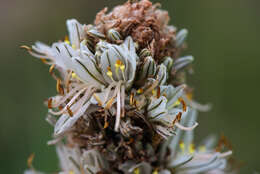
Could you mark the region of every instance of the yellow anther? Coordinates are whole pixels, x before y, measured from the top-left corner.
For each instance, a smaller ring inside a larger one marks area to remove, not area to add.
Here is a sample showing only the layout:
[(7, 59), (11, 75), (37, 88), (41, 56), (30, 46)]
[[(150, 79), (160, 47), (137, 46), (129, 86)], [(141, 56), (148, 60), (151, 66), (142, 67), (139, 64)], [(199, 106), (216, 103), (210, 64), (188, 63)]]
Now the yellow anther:
[(66, 35), (64, 39), (64, 42), (70, 45), (69, 37)]
[(76, 45), (73, 44), (71, 45), (74, 50), (76, 50)]
[(68, 40), (64, 40), (64, 42), (70, 45), (70, 41)]
[(120, 60), (116, 60), (115, 67), (119, 68), (122, 64), (123, 66), (123, 64)]
[(109, 71), (108, 70), (107, 75), (112, 78), (112, 73), (113, 72)]
[(71, 73), (72, 78), (78, 78), (77, 74), (73, 72), (72, 75)]
[(111, 79), (113, 74), (110, 67), (107, 67), (107, 74)]
[(179, 145), (181, 150), (184, 152), (185, 148), (185, 145), (182, 141)]
[(152, 90), (152, 95), (155, 96), (156, 96), (157, 93), (156, 90)]
[(72, 71), (71, 77), (75, 79), (77, 79), (81, 81), (81, 80), (77, 74), (73, 72)]
[(155, 169), (152, 174), (158, 174), (158, 170), (156, 169)]
[(192, 154), (196, 151), (195, 150), (194, 144), (190, 144), (189, 147), (189, 153)]
[(204, 146), (199, 146), (199, 151), (202, 152), (206, 152), (206, 147)]
[(122, 72), (125, 70), (125, 65), (121, 65), (120, 68)]
[(139, 168), (135, 168), (134, 170), (134, 174), (140, 174), (140, 169)]
[(174, 107), (180, 105), (182, 103), (178, 100), (174, 103), (173, 103), (172, 107)]
[(139, 94), (143, 93), (143, 89), (141, 88), (137, 90), (138, 95)]
[(71, 171), (70, 169), (69, 174), (75, 174), (75, 173), (72, 169)]

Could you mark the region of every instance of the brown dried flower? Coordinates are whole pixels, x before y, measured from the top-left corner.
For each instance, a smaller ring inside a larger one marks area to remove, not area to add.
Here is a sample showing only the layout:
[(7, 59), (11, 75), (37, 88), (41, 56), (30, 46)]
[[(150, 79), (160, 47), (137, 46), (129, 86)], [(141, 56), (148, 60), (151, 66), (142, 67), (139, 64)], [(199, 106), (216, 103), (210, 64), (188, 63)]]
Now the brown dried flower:
[(175, 39), (176, 32), (174, 27), (168, 26), (169, 18), (168, 12), (163, 10), (159, 9), (160, 4), (153, 5), (149, 0), (141, 0), (141, 1), (133, 3), (129, 1), (122, 5), (117, 6), (110, 12), (106, 15), (107, 9), (106, 7), (96, 15), (95, 24), (100, 32), (107, 34), (108, 30), (113, 28), (117, 30), (124, 38), (129, 35), (132, 36), (133, 40), (138, 43), (140, 49), (145, 48), (149, 48), (153, 56), (157, 61), (165, 56), (173, 56), (175, 49), (173, 42)]

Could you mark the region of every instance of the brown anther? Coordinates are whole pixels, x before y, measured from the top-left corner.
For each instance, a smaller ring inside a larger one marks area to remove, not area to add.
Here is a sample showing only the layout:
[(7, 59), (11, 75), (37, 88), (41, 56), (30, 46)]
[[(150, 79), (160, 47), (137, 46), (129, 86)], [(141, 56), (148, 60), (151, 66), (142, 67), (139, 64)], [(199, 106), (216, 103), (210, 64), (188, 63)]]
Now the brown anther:
[(49, 63), (48, 62), (46, 59), (42, 58), (39, 59), (45, 64)]
[(128, 145), (132, 144), (134, 141), (134, 139), (133, 138), (129, 138), (131, 139), (127, 142), (125, 143)]
[(95, 94), (93, 94), (93, 96), (97, 101), (99, 106), (102, 106), (103, 104), (100, 98)]
[(28, 157), (27, 162), (27, 164), (29, 168), (32, 168), (32, 163), (35, 156), (35, 154), (33, 153)]
[(138, 95), (139, 94), (142, 94), (144, 90), (141, 88), (137, 90)]
[(53, 74), (53, 71), (55, 67), (55, 64), (52, 64), (49, 69), (49, 73), (52, 74)]
[(160, 96), (160, 87), (158, 87), (157, 92), (157, 98), (161, 97)]
[(60, 111), (61, 109), (62, 111), (63, 107), (61, 105), (58, 107)]
[(59, 79), (57, 79), (56, 89), (59, 94), (64, 95), (64, 90), (61, 84), (61, 80)]
[(111, 67), (109, 65), (107, 68), (108, 71), (111, 71)]
[(192, 92), (188, 92), (186, 95), (186, 97), (189, 99), (187, 100), (192, 100), (193, 96)]
[(135, 94), (131, 93), (130, 98), (130, 105), (133, 105), (134, 95)]
[(182, 112), (179, 112), (175, 118), (172, 123), (173, 125), (174, 126), (176, 122), (180, 122), (182, 116)]
[(73, 116), (73, 112), (71, 110), (69, 106), (66, 107), (66, 108), (69, 115), (71, 118)]
[(51, 109), (52, 107), (52, 103), (53, 99), (51, 98), (49, 98), (48, 103), (48, 108)]
[(220, 139), (219, 140), (218, 144), (216, 148), (216, 151), (219, 152), (221, 151), (221, 149), (226, 147), (227, 148), (230, 150), (232, 150), (232, 145), (231, 144), (224, 135), (221, 135)]
[(105, 120), (104, 129), (106, 129), (109, 125), (110, 124), (106, 121)]
[(114, 100), (115, 100), (115, 97), (112, 97), (107, 103), (105, 109), (109, 109), (112, 105)]
[(187, 110), (187, 106), (185, 102), (182, 98), (179, 98), (179, 100), (181, 103), (183, 107), (183, 111), (186, 112)]

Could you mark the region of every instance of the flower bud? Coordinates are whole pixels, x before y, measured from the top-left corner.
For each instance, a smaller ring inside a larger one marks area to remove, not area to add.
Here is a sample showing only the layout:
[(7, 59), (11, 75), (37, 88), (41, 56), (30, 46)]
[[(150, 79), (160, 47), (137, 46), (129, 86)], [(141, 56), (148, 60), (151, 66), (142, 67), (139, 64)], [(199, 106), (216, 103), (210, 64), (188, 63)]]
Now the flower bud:
[(173, 58), (172, 58), (168, 56), (166, 57), (165, 57), (162, 63), (163, 64), (166, 66), (168, 73), (170, 71), (173, 65)]
[(87, 33), (93, 37), (101, 39), (105, 39), (105, 35), (99, 32), (97, 29), (93, 28), (89, 30), (88, 31)]
[(183, 29), (179, 31), (176, 36), (176, 44), (177, 48), (180, 48), (182, 46), (186, 39), (188, 34), (188, 30), (187, 29)]
[(144, 58), (152, 55), (150, 51), (151, 50), (149, 50), (145, 48), (146, 49), (141, 50), (140, 54), (139, 55), (140, 59), (143, 59)]
[(108, 38), (112, 41), (122, 40), (122, 38), (119, 32), (114, 29), (110, 29), (108, 32)]
[(156, 65), (152, 57), (150, 56), (149, 56), (145, 58), (140, 73), (140, 77), (138, 78), (143, 79), (144, 79), (148, 77), (154, 76), (156, 72)]

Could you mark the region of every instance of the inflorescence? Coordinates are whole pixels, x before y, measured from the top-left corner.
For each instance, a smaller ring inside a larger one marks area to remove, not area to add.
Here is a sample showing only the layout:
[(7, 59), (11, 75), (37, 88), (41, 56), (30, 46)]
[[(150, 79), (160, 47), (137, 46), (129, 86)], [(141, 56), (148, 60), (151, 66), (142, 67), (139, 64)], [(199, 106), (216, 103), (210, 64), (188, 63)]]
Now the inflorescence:
[[(209, 106), (203, 106), (192, 100), (192, 89), (185, 84), (185, 74), (193, 60), (192, 56), (180, 57), (180, 52), (186, 47), (185, 42), (188, 32), (185, 28), (178, 31), (175, 27), (168, 25), (169, 17), (167, 12), (160, 9), (158, 4), (153, 5), (149, 0), (140, 1), (129, 1), (122, 5), (116, 7), (108, 13), (106, 8), (97, 14), (94, 25), (81, 24), (75, 19), (67, 20), (67, 26), (70, 36), (49, 46), (37, 41), (32, 47), (22, 46), (32, 55), (40, 59), (46, 64), (50, 66), (49, 72), (56, 81), (57, 95), (49, 98), (46, 102), (49, 110), (47, 121), (54, 126), (53, 140), (49, 141), (48, 144), (56, 145), (61, 169), (60, 174), (184, 174), (195, 174), (203, 173), (212, 174), (233, 173), (227, 160), (233, 151), (226, 147), (224, 142), (214, 147), (215, 138), (210, 137), (201, 145), (196, 147), (193, 142), (193, 129), (199, 125), (196, 121), (198, 110), (207, 110)], [(26, 173), (39, 173), (32, 166)]]

